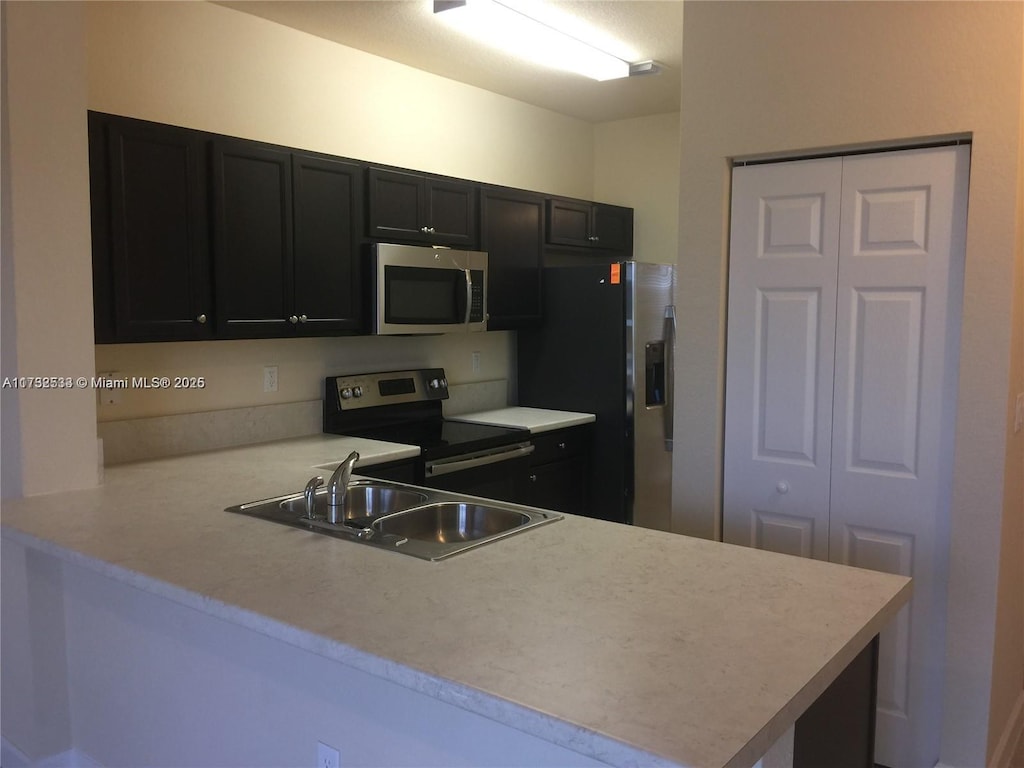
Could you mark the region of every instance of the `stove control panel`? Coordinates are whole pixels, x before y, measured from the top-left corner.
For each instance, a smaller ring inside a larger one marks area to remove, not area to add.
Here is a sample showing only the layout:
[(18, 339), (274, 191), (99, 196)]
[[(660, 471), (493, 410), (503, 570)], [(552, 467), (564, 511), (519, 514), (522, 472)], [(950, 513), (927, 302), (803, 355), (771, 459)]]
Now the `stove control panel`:
[(448, 398), (448, 385), (443, 368), (396, 371), (328, 377), (325, 383), (325, 413), (390, 405), (444, 400)]

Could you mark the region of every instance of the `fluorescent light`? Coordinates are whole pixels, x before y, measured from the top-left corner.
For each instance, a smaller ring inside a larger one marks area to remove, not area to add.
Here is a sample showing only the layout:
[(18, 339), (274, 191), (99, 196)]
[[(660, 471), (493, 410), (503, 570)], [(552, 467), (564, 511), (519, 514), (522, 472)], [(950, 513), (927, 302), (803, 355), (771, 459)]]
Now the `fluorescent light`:
[(438, 17), (476, 39), (538, 64), (577, 73), (601, 81), (627, 77), (630, 73), (630, 62), (594, 47), (573, 34), (556, 29), (546, 20), (538, 20), (513, 0), (465, 0), (465, 2), (434, 2), (434, 11)]

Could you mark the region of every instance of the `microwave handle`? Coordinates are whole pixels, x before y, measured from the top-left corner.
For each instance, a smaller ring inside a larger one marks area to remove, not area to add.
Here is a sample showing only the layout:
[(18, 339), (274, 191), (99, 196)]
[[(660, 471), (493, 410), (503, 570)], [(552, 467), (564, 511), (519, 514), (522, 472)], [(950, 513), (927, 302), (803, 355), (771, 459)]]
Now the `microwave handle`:
[(464, 270), (466, 281), (466, 302), (464, 324), (468, 326), (470, 321), (472, 305), (472, 294), (473, 284), (470, 269), (466, 268)]

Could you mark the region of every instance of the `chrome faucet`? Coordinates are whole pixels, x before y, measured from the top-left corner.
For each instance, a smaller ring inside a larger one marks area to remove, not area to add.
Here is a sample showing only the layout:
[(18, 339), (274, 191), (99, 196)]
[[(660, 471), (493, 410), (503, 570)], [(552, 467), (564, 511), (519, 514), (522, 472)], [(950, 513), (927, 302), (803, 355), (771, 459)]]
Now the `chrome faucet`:
[(309, 480), (305, 488), (304, 493), (306, 516), (309, 519), (316, 519), (316, 514), (315, 508), (316, 506), (316, 492), (317, 488), (323, 485), (323, 476), (315, 476)]
[(354, 451), (336, 468), (327, 485), (328, 502), (327, 507), (327, 522), (337, 524), (344, 521), (346, 504), (346, 493), (354, 467), (359, 458), (359, 453)]

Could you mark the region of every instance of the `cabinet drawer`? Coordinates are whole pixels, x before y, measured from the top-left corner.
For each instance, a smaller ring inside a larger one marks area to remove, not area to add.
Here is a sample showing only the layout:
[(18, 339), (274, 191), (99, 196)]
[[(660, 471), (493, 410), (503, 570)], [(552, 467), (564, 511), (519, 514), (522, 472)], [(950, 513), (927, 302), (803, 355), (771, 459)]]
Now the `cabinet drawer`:
[(535, 449), (531, 459), (531, 464), (535, 466), (541, 464), (587, 453), (590, 440), (590, 426), (580, 426), (571, 428), (536, 434), (530, 437)]

